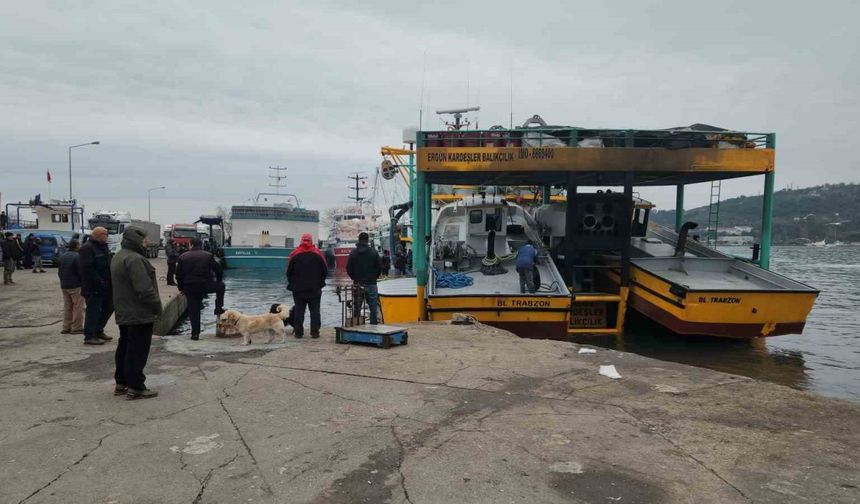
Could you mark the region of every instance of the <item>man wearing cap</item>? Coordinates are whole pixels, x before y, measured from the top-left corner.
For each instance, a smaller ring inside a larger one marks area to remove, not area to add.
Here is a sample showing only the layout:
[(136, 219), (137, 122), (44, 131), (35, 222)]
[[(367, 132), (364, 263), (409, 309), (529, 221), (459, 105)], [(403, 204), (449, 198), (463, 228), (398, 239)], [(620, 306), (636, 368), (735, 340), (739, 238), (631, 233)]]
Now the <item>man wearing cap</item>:
[(347, 273), (355, 283), (363, 288), (368, 304), (370, 323), (375, 326), (378, 322), (378, 299), (377, 280), (382, 272), (381, 260), (376, 250), (369, 246), (369, 234), (363, 231), (359, 234), (357, 246), (350, 253), (347, 264)]
[(23, 254), (23, 250), (20, 244), (15, 238), (14, 234), (10, 232), (6, 232), (2, 244), (2, 251), (4, 267), (4, 285), (8, 285), (16, 283), (12, 280), (12, 276), (16, 268), (18, 262)]
[(146, 387), (143, 370), (147, 362), (150, 349), (154, 322), (163, 312), (158, 290), (155, 269), (145, 257), (148, 242), (145, 230), (132, 225), (125, 229), (121, 243), (121, 249), (113, 259), (110, 267), (113, 284), (113, 303), (115, 307), (115, 317), (119, 330), (120, 336), (115, 355), (115, 386), (114, 395), (127, 395), (127, 399), (143, 399), (156, 397), (158, 393)]
[(192, 328), (191, 340), (198, 340), (201, 331), (200, 316), (203, 298), (210, 293), (216, 294), (214, 315), (220, 315), (223, 311), (225, 285), (223, 281), (223, 269), (213, 254), (204, 250), (202, 240), (194, 237), (191, 241), (192, 249), (179, 256), (176, 272), (176, 280), (178, 288), (186, 296), (188, 303), (187, 311)]
[(292, 291), (295, 308), (293, 318), (294, 334), (296, 338), (302, 338), (305, 308), (310, 309), (311, 329), (310, 333), (312, 338), (318, 338), (321, 325), (321, 318), (320, 307), (322, 292), (328, 272), (325, 256), (315, 245), (311, 234), (307, 233), (302, 235), (300, 244), (292, 252), (289, 257), (286, 272), (288, 283), (288, 290)]
[(101, 345), (113, 339), (104, 333), (104, 328), (113, 313), (111, 273), (111, 257), (108, 245), (108, 232), (106, 228), (100, 226), (93, 229), (90, 238), (81, 247), (79, 253), (79, 261), (81, 285), (81, 293), (86, 301), (84, 328), (84, 344)]

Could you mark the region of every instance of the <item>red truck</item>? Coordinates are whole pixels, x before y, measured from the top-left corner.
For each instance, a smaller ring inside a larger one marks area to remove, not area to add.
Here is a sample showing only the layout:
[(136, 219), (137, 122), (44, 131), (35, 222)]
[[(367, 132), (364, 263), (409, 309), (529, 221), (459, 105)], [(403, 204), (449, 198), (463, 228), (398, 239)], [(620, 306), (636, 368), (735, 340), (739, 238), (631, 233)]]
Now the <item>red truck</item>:
[(191, 248), (191, 240), (198, 237), (196, 225), (192, 224), (173, 224), (170, 237), (177, 246), (183, 247), (187, 250)]

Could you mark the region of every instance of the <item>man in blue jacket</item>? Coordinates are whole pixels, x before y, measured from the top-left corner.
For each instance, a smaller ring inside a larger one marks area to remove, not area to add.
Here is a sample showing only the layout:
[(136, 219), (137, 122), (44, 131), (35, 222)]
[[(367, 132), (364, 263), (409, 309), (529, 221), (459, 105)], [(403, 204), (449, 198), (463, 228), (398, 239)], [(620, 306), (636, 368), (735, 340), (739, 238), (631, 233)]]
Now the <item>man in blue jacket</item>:
[(536, 259), (537, 253), (530, 241), (517, 250), (516, 269), (519, 275), (520, 289), (521, 293), (536, 293), (536, 288), (534, 278), (534, 270), (536, 266)]

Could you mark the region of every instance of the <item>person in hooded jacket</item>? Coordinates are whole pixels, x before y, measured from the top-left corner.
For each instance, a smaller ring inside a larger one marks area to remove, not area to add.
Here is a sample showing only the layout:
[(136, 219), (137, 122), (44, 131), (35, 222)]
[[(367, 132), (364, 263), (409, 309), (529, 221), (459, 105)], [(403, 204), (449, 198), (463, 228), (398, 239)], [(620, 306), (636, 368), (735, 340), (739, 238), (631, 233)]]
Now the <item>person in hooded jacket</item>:
[(359, 234), (357, 246), (350, 253), (347, 263), (347, 273), (354, 283), (363, 288), (368, 305), (370, 324), (374, 325), (378, 324), (378, 299), (377, 280), (382, 272), (381, 260), (376, 250), (369, 245), (369, 234), (363, 231)]
[(158, 393), (146, 387), (143, 370), (147, 362), (150, 349), (154, 322), (162, 314), (162, 306), (158, 291), (155, 269), (145, 257), (148, 242), (145, 230), (133, 225), (125, 229), (121, 243), (121, 249), (115, 256), (110, 265), (113, 290), (113, 300), (116, 322), (119, 327), (120, 336), (115, 355), (115, 395), (126, 394), (128, 399), (143, 399), (156, 397)]
[(173, 239), (171, 238), (165, 242), (164, 248), (167, 261), (167, 269), (166, 282), (168, 286), (176, 286), (175, 277), (175, 273), (179, 255), (176, 245)]
[(303, 337), (303, 329), (304, 317), (306, 306), (310, 311), (310, 333), (312, 338), (318, 338), (321, 325), (321, 317), (320, 308), (322, 292), (328, 272), (325, 256), (315, 245), (311, 234), (307, 233), (302, 235), (300, 245), (293, 250), (288, 259), (286, 274), (289, 289), (292, 293), (295, 307), (293, 318), (294, 335), (297, 339)]

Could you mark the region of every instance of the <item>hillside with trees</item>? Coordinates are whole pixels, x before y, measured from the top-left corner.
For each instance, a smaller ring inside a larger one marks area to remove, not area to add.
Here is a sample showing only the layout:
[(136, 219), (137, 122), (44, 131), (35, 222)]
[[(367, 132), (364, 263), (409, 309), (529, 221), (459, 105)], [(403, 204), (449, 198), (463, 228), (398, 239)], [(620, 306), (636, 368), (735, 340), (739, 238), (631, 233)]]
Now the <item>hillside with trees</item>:
[[(778, 244), (793, 244), (824, 240), (828, 242), (860, 242), (860, 184), (839, 183), (799, 189), (783, 189), (775, 193), (774, 208), (773, 241)], [(756, 237), (760, 235), (762, 196), (741, 196), (720, 202), (719, 228), (723, 229), (735, 226), (751, 226)], [(685, 211), (685, 220), (698, 222), (702, 228), (707, 226), (709, 207), (705, 206)], [(652, 218), (657, 223), (668, 226), (674, 226), (675, 210), (654, 211)]]

